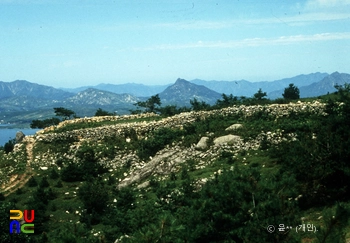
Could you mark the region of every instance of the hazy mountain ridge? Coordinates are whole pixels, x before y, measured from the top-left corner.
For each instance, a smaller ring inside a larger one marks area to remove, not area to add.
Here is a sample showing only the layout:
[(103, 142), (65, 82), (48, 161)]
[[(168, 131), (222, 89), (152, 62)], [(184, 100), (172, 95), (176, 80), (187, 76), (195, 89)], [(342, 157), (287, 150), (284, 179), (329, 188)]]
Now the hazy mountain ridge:
[[(263, 81), (253, 82), (245, 80), (223, 81), (218, 81), (214, 80), (208, 81), (199, 79), (189, 80), (190, 83), (197, 85), (202, 85), (218, 93), (232, 94), (235, 96), (242, 96), (251, 97), (261, 88), (263, 91), (268, 93), (269, 98), (275, 98), (282, 97), (281, 91), (291, 83), (292, 83), (299, 87), (306, 86), (320, 81), (330, 74), (317, 72), (317, 73), (306, 74), (296, 75), (298, 76), (272, 81)], [(86, 86), (73, 89), (62, 89), (64, 90), (76, 93), (89, 88), (93, 88), (107, 91), (119, 94), (128, 93), (140, 97), (148, 97), (163, 92), (168, 87), (173, 84), (161, 85), (148, 85), (132, 83), (120, 84), (106, 84), (102, 83), (95, 86)], [(326, 91), (323, 95), (330, 91)], [(278, 94), (273, 92), (278, 91)]]
[(76, 112), (77, 116), (93, 116), (98, 108), (102, 108), (110, 112), (118, 112), (118, 114), (128, 114), (130, 110), (134, 108), (133, 104), (142, 99), (129, 94), (118, 94), (106, 91), (97, 90), (92, 88), (82, 91), (77, 94), (67, 92), (51, 87), (23, 81), (16, 82), (7, 83), (3, 82), (1, 83), (0, 98), (0, 111), (1, 119), (6, 123), (25, 124), (29, 124), (31, 120), (49, 118), (54, 116), (53, 109), (55, 107), (65, 107), (71, 109)]
[(77, 93), (85, 90), (89, 88), (92, 88), (111, 92), (119, 94), (127, 93), (135, 96), (142, 97), (148, 97), (154, 95), (163, 91), (169, 86), (172, 84), (162, 85), (147, 85), (134, 83), (118, 84), (108, 84), (103, 83), (93, 86), (85, 86), (72, 89), (66, 88), (60, 88), (63, 90), (70, 92)]
[[(350, 83), (350, 74), (335, 72), (331, 74), (326, 76), (322, 79), (320, 81), (314, 82), (308, 85), (302, 86), (295, 85), (299, 87), (300, 93), (300, 97), (303, 98), (311, 97), (315, 97), (329, 93), (335, 92), (337, 90), (333, 87), (337, 84), (339, 85), (343, 85), (346, 83)], [(284, 92), (284, 88), (281, 88), (281, 89), (273, 91), (269, 93), (268, 92), (268, 97), (272, 99), (278, 98), (282, 97), (282, 93)]]
[(0, 107), (1, 111), (27, 111), (41, 109), (53, 106), (58, 106), (63, 105), (63, 101), (44, 99), (37, 97), (32, 97), (25, 95), (21, 95), (23, 96), (14, 96), (1, 99), (1, 102)]
[[(64, 106), (75, 111), (78, 116), (92, 116), (97, 108), (102, 108), (111, 112), (118, 112), (118, 114), (129, 114), (131, 110), (137, 108), (132, 104), (146, 99), (152, 95), (159, 94), (163, 106), (167, 105), (190, 106), (190, 100), (195, 98), (210, 104), (214, 104), (220, 98), (222, 93), (229, 94), (240, 97), (241, 96), (252, 97), (257, 92), (259, 88), (268, 93), (268, 98), (273, 99), (282, 97), (283, 90), (290, 83), (294, 83), (300, 90), (300, 97), (315, 97), (336, 91), (333, 85), (337, 84), (342, 85), (346, 82), (350, 84), (350, 74), (334, 72), (330, 75), (323, 73), (315, 73), (304, 75), (300, 75), (290, 78), (283, 79), (270, 82), (265, 81), (259, 82), (250, 82), (245, 80), (235, 81), (206, 81), (197, 79), (192, 81), (187, 81), (183, 79), (178, 79), (173, 85), (162, 85), (156, 86), (131, 83), (122, 85), (104, 84), (96, 85), (102, 89), (88, 88), (77, 93), (73, 93), (47, 86), (26, 81), (0, 82), (0, 109), (1, 119), (7, 122), (16, 123), (20, 116), (19, 112), (25, 113), (28, 118), (37, 119), (40, 112), (44, 114), (51, 114), (50, 110), (54, 107)], [(138, 96), (128, 93), (116, 93), (125, 90), (134, 90), (134, 93), (142, 94)], [(160, 90), (161, 86), (165, 88), (160, 92), (154, 92)], [(102, 90), (111, 87), (110, 91)]]
[[(289, 78), (285, 78), (280, 80), (271, 81), (267, 81), (251, 82), (246, 80), (232, 81), (206, 81), (198, 79), (192, 80), (193, 83), (203, 85), (219, 93), (232, 94), (235, 96), (244, 96), (251, 97), (261, 88), (265, 92), (269, 93), (274, 91), (283, 89), (291, 83), (299, 87), (311, 84), (317, 82), (321, 80), (329, 74), (325, 73), (320, 73), (318, 72), (305, 75), (304, 74)], [(276, 97), (270, 97), (270, 93), (268, 98), (278, 98)], [(282, 97), (282, 92), (281, 94), (277, 97)]]
[(349, 83), (350, 85), (350, 74), (335, 72), (330, 75), (325, 77), (325, 78), (318, 82), (313, 83), (307, 86), (301, 87), (300, 86), (300, 91), (301, 97), (311, 97), (318, 96), (321, 94), (325, 94), (334, 92), (337, 90), (333, 87), (336, 85), (344, 85), (345, 83)]
[(54, 88), (53, 87), (29, 82), (24, 80), (18, 80), (11, 82), (6, 82), (0, 81), (0, 99), (5, 98), (17, 96), (25, 96), (38, 98), (42, 99), (57, 100), (62, 100), (73, 96), (75, 94), (69, 92)]
[(118, 94), (111, 92), (96, 89), (92, 88), (88, 88), (88, 89), (80, 92), (74, 96), (67, 99), (65, 102), (70, 104), (83, 105), (95, 105), (99, 106), (114, 105), (118, 105), (128, 103), (134, 104), (140, 99), (130, 94)]

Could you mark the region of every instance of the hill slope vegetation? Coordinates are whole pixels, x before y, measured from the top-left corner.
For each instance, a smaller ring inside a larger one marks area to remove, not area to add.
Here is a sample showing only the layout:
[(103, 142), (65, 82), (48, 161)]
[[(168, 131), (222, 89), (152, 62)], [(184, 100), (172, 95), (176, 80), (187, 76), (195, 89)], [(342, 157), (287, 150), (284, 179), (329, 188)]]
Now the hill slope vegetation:
[[(1, 199), (1, 225), (7, 229), (9, 224), (8, 215), (9, 209), (35, 209), (35, 235), (9, 234), (7, 230), (0, 234), (0, 242), (345, 242), (349, 237), (350, 192), (348, 185), (350, 178), (349, 124), (350, 104), (350, 86), (339, 86), (337, 93), (322, 100), (284, 104), (250, 105), (233, 105), (213, 110), (184, 112), (170, 117), (164, 117), (152, 113), (124, 116), (83, 118), (61, 122), (58, 126), (48, 127), (32, 137), (27, 137), (9, 153), (1, 152), (1, 180), (3, 194), (7, 194), (6, 188), (23, 174), (32, 175), (27, 184)], [(275, 232), (269, 232), (274, 226)]]

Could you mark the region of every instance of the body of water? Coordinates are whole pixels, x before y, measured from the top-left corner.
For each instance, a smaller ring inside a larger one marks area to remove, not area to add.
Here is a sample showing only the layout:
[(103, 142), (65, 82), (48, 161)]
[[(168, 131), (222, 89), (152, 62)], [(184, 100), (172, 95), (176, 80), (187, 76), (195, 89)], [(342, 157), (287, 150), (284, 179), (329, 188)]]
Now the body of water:
[(25, 135), (31, 135), (35, 134), (36, 130), (37, 131), (42, 129), (30, 129), (12, 128), (5, 128), (5, 126), (0, 126), (0, 146), (4, 146), (4, 144), (10, 140), (15, 138), (16, 134), (18, 131), (22, 131)]

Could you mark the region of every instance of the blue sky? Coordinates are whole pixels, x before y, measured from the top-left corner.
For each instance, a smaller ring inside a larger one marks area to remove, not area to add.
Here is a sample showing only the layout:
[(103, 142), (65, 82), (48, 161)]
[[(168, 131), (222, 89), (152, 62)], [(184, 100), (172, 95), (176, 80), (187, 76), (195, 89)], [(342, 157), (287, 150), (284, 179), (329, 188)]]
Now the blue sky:
[(74, 87), (104, 83), (120, 84), (129, 82), (149, 84), (165, 84), (172, 83), (179, 77), (189, 80), (197, 78), (208, 80), (237, 80), (244, 79), (252, 81), (272, 80), (315, 72), (326, 72), (331, 73), (335, 71), (350, 73), (350, 0), (322, 0), (288, 1), (279, 0), (257, 1), (232, 0), (228, 1), (154, 1), (64, 0), (0, 0), (0, 80), (7, 82), (20, 79), (56, 87)]

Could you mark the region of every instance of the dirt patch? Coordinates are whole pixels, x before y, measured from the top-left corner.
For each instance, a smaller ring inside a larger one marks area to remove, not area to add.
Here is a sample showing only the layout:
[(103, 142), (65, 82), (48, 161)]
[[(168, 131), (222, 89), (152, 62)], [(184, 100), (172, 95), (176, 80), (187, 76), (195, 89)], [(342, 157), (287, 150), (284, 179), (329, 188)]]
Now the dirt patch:
[(7, 185), (3, 185), (2, 187), (4, 195), (7, 196), (12, 193), (16, 190), (24, 186), (32, 176), (31, 162), (33, 159), (33, 148), (35, 143), (35, 139), (33, 137), (29, 136), (25, 138), (26, 147), (27, 159), (26, 169), (24, 173), (25, 174), (19, 175), (21, 176), (16, 175), (12, 175)]

